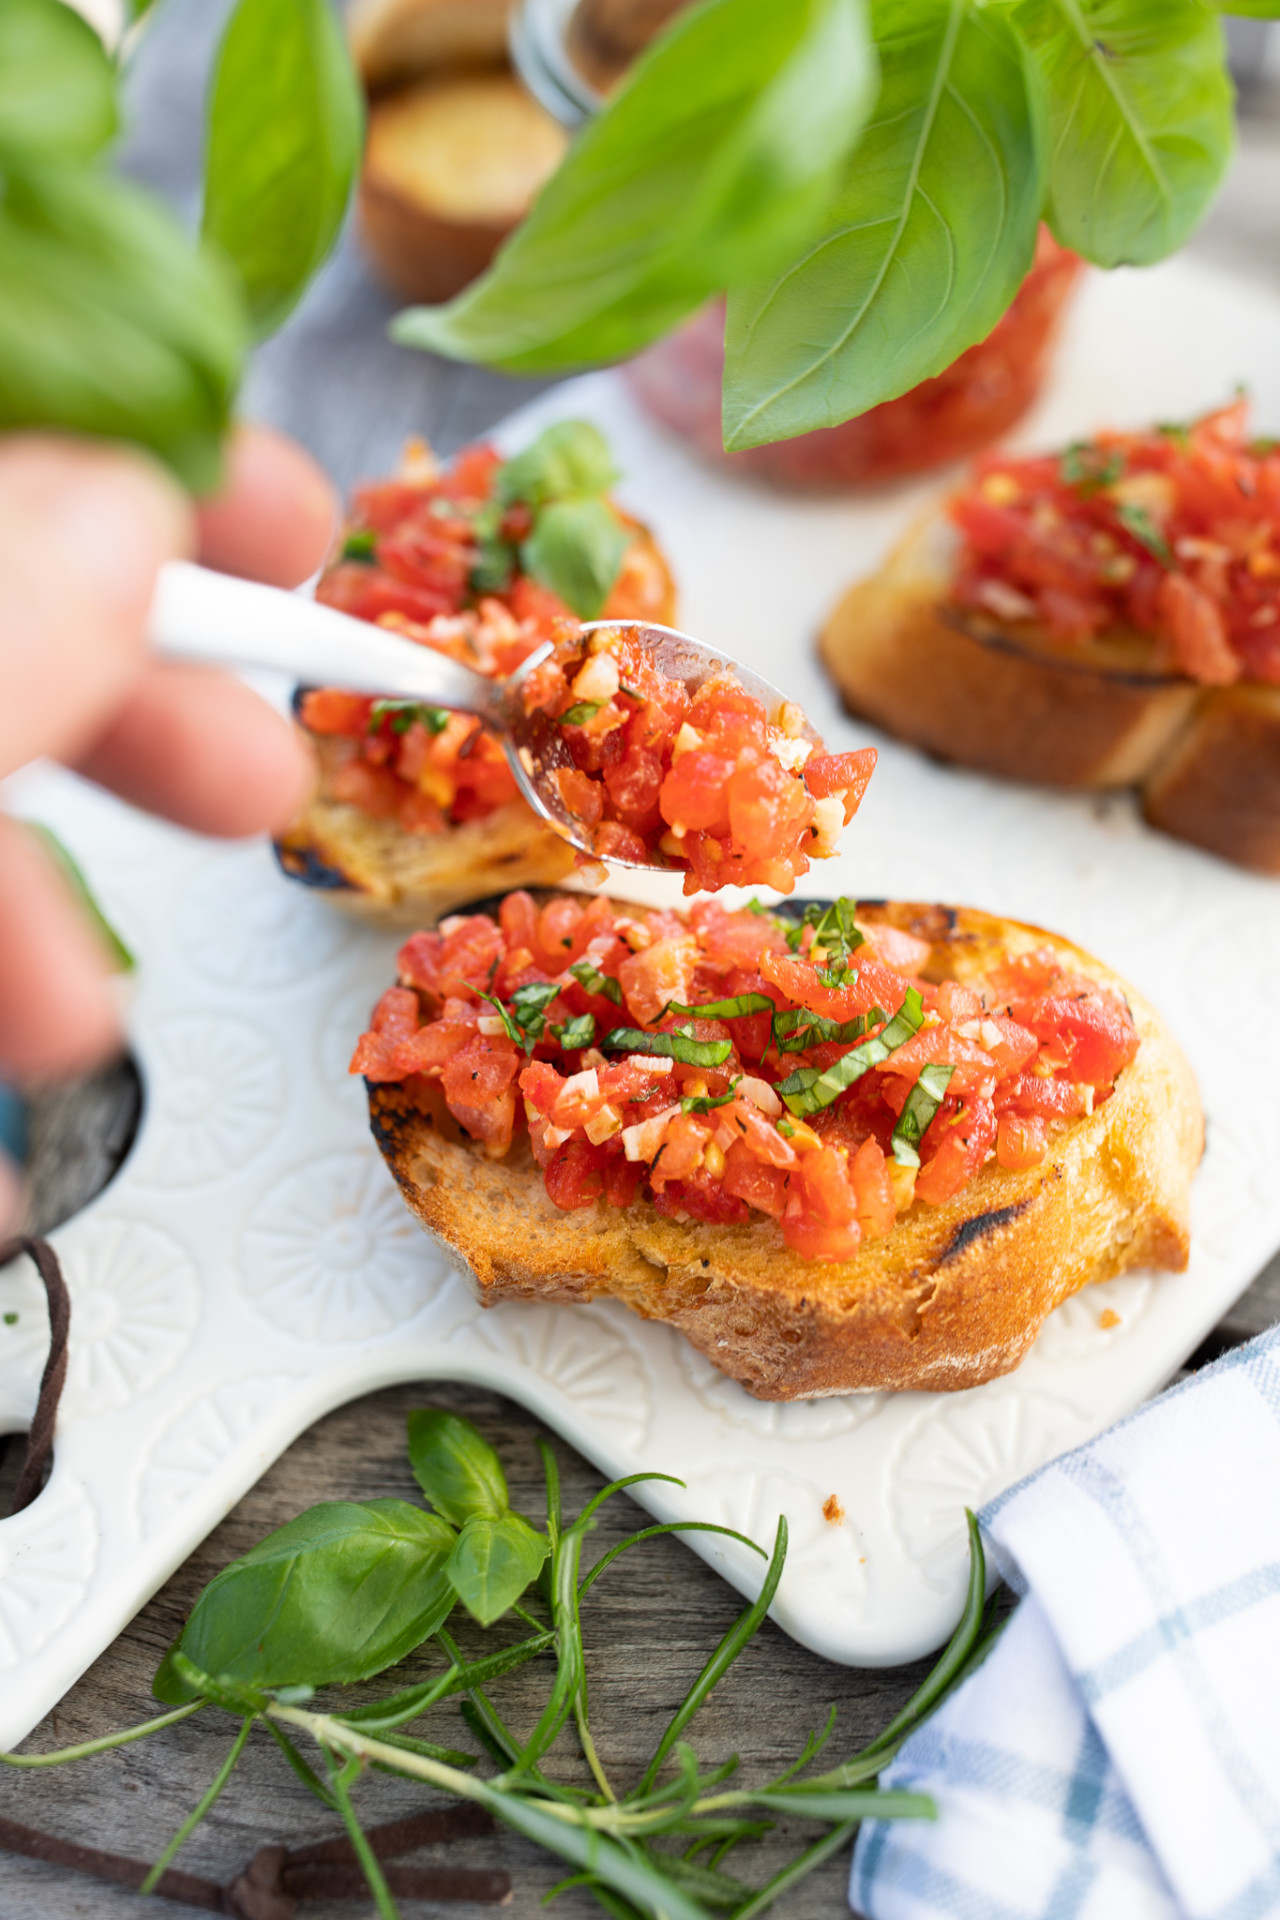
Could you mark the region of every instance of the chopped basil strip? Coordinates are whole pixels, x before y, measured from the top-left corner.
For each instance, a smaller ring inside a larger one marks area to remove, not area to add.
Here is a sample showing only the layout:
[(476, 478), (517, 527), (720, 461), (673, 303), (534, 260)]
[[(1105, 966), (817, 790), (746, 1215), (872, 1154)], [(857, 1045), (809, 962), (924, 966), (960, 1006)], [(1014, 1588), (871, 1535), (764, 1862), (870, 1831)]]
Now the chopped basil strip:
[(748, 993), (729, 998), (693, 1006), (673, 1001), (668, 1004), (664, 1012), (685, 1015), (694, 1014), (704, 1018), (729, 1019), (763, 1013), (774, 1014), (776, 1004), (767, 996), (757, 993)]
[(515, 548), (502, 535), (503, 508), (496, 501), (485, 501), (470, 516), (476, 556), (469, 573), (469, 584), (473, 592), (480, 594), (501, 592), (509, 586), (515, 569)]
[(495, 1007), (502, 1019), (508, 1037), (530, 1055), (544, 1033), (546, 1009), (561, 991), (555, 982), (534, 982), (520, 988), (512, 995), (509, 1010), (496, 996), (481, 992), (480, 997)]
[(924, 1012), (921, 996), (915, 988), (908, 988), (903, 1006), (880, 1034), (862, 1042), (825, 1069), (801, 1068), (776, 1085), (775, 1090), (783, 1099), (792, 1113), (801, 1116), (821, 1111), (831, 1104), (870, 1069), (881, 1064), (919, 1029), (923, 1022)]
[(590, 1012), (578, 1016), (560, 1026), (553, 1026), (551, 1030), (554, 1037), (563, 1049), (570, 1050), (585, 1048), (593, 1044), (595, 1036), (595, 1018)]
[(617, 980), (600, 972), (592, 963), (584, 959), (572, 965), (569, 969), (570, 974), (587, 992), (607, 998), (617, 1005), (621, 1005), (622, 996), (620, 984)]
[(873, 1007), (868, 1014), (857, 1016), (848, 1022), (838, 1022), (815, 1014), (806, 1009), (794, 1009), (775, 1013), (773, 1024), (773, 1041), (779, 1053), (798, 1052), (820, 1044), (847, 1043), (860, 1039), (871, 1025), (886, 1020), (888, 1015), (881, 1009)]
[(1079, 442), (1067, 448), (1058, 464), (1061, 480), (1085, 498), (1110, 485), (1123, 476), (1126, 463), (1125, 454), (1119, 449), (1105, 450), (1091, 443)]
[(809, 903), (799, 923), (786, 933), (787, 946), (794, 952), (800, 949), (805, 926), (814, 928), (814, 944), (822, 946), (829, 962), (837, 964), (847, 961), (851, 953), (866, 942), (854, 923), (858, 903), (847, 897), (841, 897), (825, 908), (821, 903)]
[(925, 1066), (911, 1091), (893, 1132), (891, 1144), (894, 1161), (905, 1166), (919, 1168), (919, 1146), (925, 1132), (940, 1107), (955, 1069), (952, 1065), (930, 1064)]
[(377, 535), (374, 529), (360, 529), (348, 533), (344, 541), (341, 554), (342, 559), (368, 564), (375, 560)]
[(776, 917), (774, 908), (760, 901), (756, 896), (745, 903), (745, 910), (758, 917)]
[(1165, 567), (1172, 566), (1172, 554), (1163, 533), (1147, 511), (1135, 502), (1118, 502), (1116, 509), (1118, 518), (1127, 531)]
[(560, 722), (565, 725), (582, 726), (596, 714), (604, 703), (600, 701), (584, 701), (576, 704), (560, 715)]
[(785, 1138), (790, 1139), (794, 1137), (795, 1131), (794, 1127), (786, 1120), (779, 1118), (776, 1123), (777, 1131)]
[(741, 1076), (737, 1076), (732, 1083), (728, 1091), (720, 1096), (687, 1096), (681, 1100), (681, 1111), (685, 1114), (697, 1113), (704, 1114), (715, 1108), (726, 1105), (735, 1098), (737, 1088), (740, 1083)]
[(673, 1032), (652, 1033), (636, 1028), (623, 1027), (611, 1030), (599, 1043), (602, 1049), (671, 1058), (683, 1064), (709, 1069), (719, 1068), (729, 1059), (733, 1044), (729, 1041), (700, 1042), (693, 1037), (691, 1028), (677, 1029)]
[(383, 718), (389, 718), (391, 731), (399, 736), (405, 734), (415, 722), (419, 722), (431, 735), (437, 735), (445, 729), (451, 717), (449, 710), (427, 706), (410, 700), (384, 699), (374, 701), (370, 716), (369, 731), (376, 732)]
[[(1252, 440), (1247, 447), (1250, 455), (1256, 458), (1266, 458), (1280, 449), (1280, 439), (1265, 436)], [(1170, 431), (1168, 428), (1160, 431)]]

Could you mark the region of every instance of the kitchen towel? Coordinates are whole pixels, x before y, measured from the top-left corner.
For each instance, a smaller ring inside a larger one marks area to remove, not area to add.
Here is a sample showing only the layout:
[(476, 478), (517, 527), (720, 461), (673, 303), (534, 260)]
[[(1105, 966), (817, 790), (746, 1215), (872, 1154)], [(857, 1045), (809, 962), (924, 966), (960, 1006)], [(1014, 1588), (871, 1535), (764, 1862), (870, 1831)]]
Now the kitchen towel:
[(870, 1920), (1255, 1920), (1280, 1914), (1280, 1328), (1230, 1353), (1109, 1431), (1006, 1492), (979, 1516), (996, 1564), (1023, 1600), (989, 1660), (904, 1747), (882, 1777), (885, 1784), (931, 1793), (939, 1809), (937, 1822), (865, 1823), (855, 1848), (850, 1903)]

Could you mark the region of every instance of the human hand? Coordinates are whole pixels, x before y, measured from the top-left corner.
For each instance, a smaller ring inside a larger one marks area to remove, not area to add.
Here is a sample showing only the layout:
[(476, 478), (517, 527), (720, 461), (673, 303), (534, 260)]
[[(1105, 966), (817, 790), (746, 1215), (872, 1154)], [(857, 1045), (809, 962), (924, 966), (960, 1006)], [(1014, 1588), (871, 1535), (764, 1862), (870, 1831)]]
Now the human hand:
[[(35, 435), (0, 439), (0, 778), (41, 755), (59, 760), (139, 806), (198, 831), (237, 837), (280, 827), (303, 802), (314, 774), (307, 751), (289, 724), (242, 684), (210, 670), (155, 660), (147, 655), (145, 624), (159, 566), (168, 558), (196, 555), (209, 566), (282, 586), (294, 586), (321, 564), (336, 525), (336, 498), (324, 474), (296, 444), (263, 428), (241, 428), (228, 450), (226, 484), (215, 499), (195, 507), (157, 465), (130, 451)], [(121, 1043), (118, 1001), (101, 946), (47, 855), (26, 830), (0, 813), (0, 1077), (35, 1079), (81, 1072), (109, 1055)]]

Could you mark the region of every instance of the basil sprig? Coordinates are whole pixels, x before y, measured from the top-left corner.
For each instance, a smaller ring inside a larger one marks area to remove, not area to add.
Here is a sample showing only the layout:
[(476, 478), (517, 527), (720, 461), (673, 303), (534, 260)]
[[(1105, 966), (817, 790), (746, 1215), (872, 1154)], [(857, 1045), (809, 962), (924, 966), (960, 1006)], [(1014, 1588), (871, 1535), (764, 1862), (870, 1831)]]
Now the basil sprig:
[(591, 962), (584, 959), (571, 965), (569, 972), (588, 993), (607, 998), (617, 1005), (621, 1005), (622, 994), (619, 980), (601, 973)]
[(567, 1051), (584, 1049), (594, 1044), (596, 1023), (592, 1013), (585, 1013), (551, 1029), (552, 1035), (561, 1047)]
[[(970, 1577), (960, 1625), (922, 1685), (872, 1742), (818, 1774), (812, 1768), (836, 1726), (836, 1710), (779, 1777), (763, 1785), (727, 1784), (725, 1766), (704, 1766), (692, 1743), (694, 1720), (709, 1696), (759, 1631), (777, 1594), (787, 1554), (787, 1521), (779, 1519), (771, 1552), (727, 1526), (691, 1520), (645, 1526), (619, 1537), (583, 1571), (584, 1551), (603, 1505), (640, 1481), (671, 1481), (665, 1474), (639, 1473), (604, 1486), (574, 1517), (563, 1512), (556, 1455), (540, 1441), (546, 1486), (545, 1530), (513, 1511), (501, 1462), (474, 1426), (442, 1411), (425, 1410), (409, 1416), (410, 1463), (433, 1512), (398, 1500), (326, 1503), (288, 1523), (218, 1575), (204, 1591), (156, 1676), (155, 1691), (172, 1709), (100, 1740), (36, 1756), (0, 1753), (0, 1765), (19, 1770), (63, 1764), (162, 1732), (200, 1709), (226, 1710), (239, 1723), (229, 1751), (197, 1810), (183, 1821), (142, 1886), (148, 1893), (228, 1783), (254, 1729), (268, 1733), (295, 1775), (344, 1824), (382, 1920), (395, 1920), (397, 1905), (359, 1819), (353, 1789), (368, 1767), (478, 1806), (579, 1873), (587, 1873), (606, 1908), (700, 1920), (710, 1911), (759, 1912), (762, 1897), (793, 1887), (843, 1843), (861, 1818), (929, 1817), (936, 1811), (927, 1796), (879, 1787), (878, 1777), (907, 1737), (986, 1657), (998, 1632), (999, 1597), (988, 1600), (980, 1534), (969, 1515)], [(671, 1716), (637, 1782), (614, 1789), (604, 1770), (590, 1724), (582, 1614), (593, 1587), (624, 1555), (656, 1536), (690, 1531), (725, 1537), (760, 1558), (759, 1591), (721, 1640)], [(772, 1822), (762, 1816), (789, 1815), (820, 1830), (762, 1889), (703, 1863), (705, 1849), (750, 1846)], [(339, 1694), (317, 1712), (311, 1701), (319, 1685), (371, 1677), (405, 1656), (419, 1631), (434, 1639), (435, 1671), (425, 1648), (413, 1681), (353, 1703)], [(432, 1711), (457, 1704), (468, 1732), (499, 1763), (497, 1775), (473, 1775), (476, 1757), (407, 1732)], [(533, 1661), (545, 1675), (545, 1703), (527, 1734), (527, 1713), (498, 1712), (487, 1690)], [(449, 1630), (458, 1603), (484, 1628), (503, 1618), (505, 1644), (466, 1656)], [(567, 1724), (575, 1728), (591, 1783), (561, 1783), (550, 1750)]]
[(485, 276), (447, 307), (406, 312), (393, 329), (404, 343), (516, 371), (551, 372), (624, 357), (670, 328), (711, 294), (728, 290), (723, 416), (726, 445), (743, 448), (840, 423), (942, 371), (996, 325), (1032, 263), (1041, 218), (1062, 242), (1101, 266), (1150, 263), (1181, 247), (1220, 185), (1232, 146), (1231, 91), (1218, 10), (1278, 16), (1277, 0), (1042, 0), (870, 0), (867, 10), (849, 0), (707, 0), (677, 13), (591, 123)]
[(294, 303), (335, 237), (359, 157), (359, 90), (327, 0), (238, 0), (228, 25), (210, 102), (204, 244), (194, 248), (178, 223), (153, 196), (111, 174), (102, 158), (119, 125), (119, 71), (85, 23), (59, 0), (6, 0), (0, 11), (0, 430), (42, 428), (132, 441), (153, 450), (194, 491), (213, 488), (250, 331), (261, 338)]
[(788, 928), (785, 938), (791, 952), (800, 950), (805, 927), (814, 929), (813, 945), (821, 947), (832, 962), (846, 962), (854, 951), (866, 942), (855, 924), (857, 902), (850, 897), (842, 896), (828, 905), (812, 901), (807, 905), (799, 921)]
[(793, 1114), (801, 1117), (824, 1110), (868, 1071), (881, 1064), (918, 1031), (923, 1022), (924, 1012), (921, 996), (914, 987), (909, 987), (901, 1009), (879, 1034), (863, 1041), (826, 1068), (801, 1068), (776, 1084), (775, 1089)]
[(479, 997), (493, 1006), (501, 1018), (508, 1038), (530, 1055), (544, 1035), (546, 1024), (546, 1011), (561, 990), (555, 982), (531, 982), (512, 993), (508, 1007), (495, 995), (479, 990)]
[[(494, 500), (483, 504), (474, 517), (477, 556), (469, 580), (475, 592), (497, 592), (508, 586), (517, 566), (551, 590), (583, 620), (600, 615), (633, 538), (604, 496), (618, 475), (607, 441), (595, 424), (580, 419), (555, 422), (528, 448), (503, 464), (495, 475)], [(502, 532), (504, 512), (515, 505), (527, 508), (534, 524), (518, 546)], [(596, 705), (582, 703), (583, 718), (589, 718)]]
[(918, 1079), (911, 1089), (891, 1137), (891, 1148), (894, 1160), (901, 1165), (916, 1168), (920, 1166), (919, 1147), (924, 1134), (942, 1103), (955, 1070), (953, 1066), (930, 1063), (922, 1069)]
[(621, 1027), (610, 1030), (599, 1043), (603, 1051), (616, 1051), (670, 1058), (683, 1064), (706, 1069), (715, 1069), (724, 1065), (731, 1055), (733, 1044), (729, 1041), (699, 1041), (694, 1037), (692, 1025), (688, 1024), (671, 1032), (653, 1033), (633, 1027)]

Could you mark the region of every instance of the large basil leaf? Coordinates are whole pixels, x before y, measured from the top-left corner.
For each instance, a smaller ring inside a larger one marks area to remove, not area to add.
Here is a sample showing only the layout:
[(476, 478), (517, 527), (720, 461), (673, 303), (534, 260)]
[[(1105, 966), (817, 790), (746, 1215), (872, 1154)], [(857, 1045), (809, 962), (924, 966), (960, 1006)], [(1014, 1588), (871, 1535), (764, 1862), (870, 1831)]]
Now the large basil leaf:
[(520, 1516), (510, 1512), (498, 1518), (475, 1517), (464, 1526), (448, 1564), (448, 1577), (454, 1590), (469, 1612), (486, 1628), (500, 1617), (537, 1577), (550, 1549), (549, 1541)]
[(218, 263), (193, 250), (172, 218), (145, 193), (90, 168), (48, 167), (0, 171), (0, 429), (51, 428), (132, 440), (156, 451), (193, 490), (214, 485), (241, 355), (242, 323), (234, 286)]
[(859, 0), (707, 0), (681, 13), (636, 63), (606, 111), (580, 133), (566, 159), (484, 277), (445, 308), (409, 310), (393, 323), (393, 336), (402, 343), (529, 373), (620, 357), (639, 349), (732, 280), (776, 269), (819, 222), (873, 98), (874, 61)]
[(1003, 15), (965, 0), (880, 0), (872, 9), (883, 79), (874, 115), (848, 163), (844, 185), (820, 233), (778, 279), (732, 291), (729, 301), (723, 419), (726, 447), (748, 447), (839, 423), (937, 373), (989, 332), (1009, 304), (1031, 262), (1043, 194), (1044, 150), (1041, 115), (1030, 91), (1021, 46)]
[(498, 1455), (469, 1422), (438, 1409), (412, 1411), (407, 1420), (409, 1457), (413, 1473), (428, 1500), (452, 1525), (461, 1526), (475, 1516), (498, 1518), (509, 1510), (508, 1488)]
[(363, 120), (362, 98), (337, 18), (328, 0), (239, 0), (220, 48), (210, 101), (203, 232), (227, 254), (239, 270), (255, 335), (262, 338), (282, 323), (337, 237), (360, 156)]
[(524, 570), (556, 594), (581, 620), (598, 618), (616, 580), (633, 537), (620, 523), (607, 503), (597, 497), (554, 502), (540, 511), (533, 532), (520, 548)]
[[(223, 1570), (202, 1592), (174, 1648), (204, 1672), (254, 1687), (349, 1682), (371, 1676), (404, 1657), (444, 1621), (455, 1601), (444, 1570), (455, 1543), (454, 1533), (440, 1517), (395, 1499), (365, 1503), (335, 1502), (316, 1506), (259, 1542), (249, 1553)], [(168, 1703), (190, 1699), (193, 1691), (167, 1655), (152, 1686), (156, 1697)]]
[(1021, 0), (1011, 15), (1040, 72), (1047, 99), (1052, 157), (1046, 215), (1057, 238), (1100, 265), (1149, 264), (1181, 246), (1202, 216), (1222, 178), (1232, 148), (1232, 97), (1220, 24), (1199, 0)]
[(58, 0), (4, 0), (0, 7), (0, 157), (24, 162), (87, 159), (102, 149), (117, 130), (114, 68), (96, 34), (80, 16)]
[(500, 466), (496, 478), (496, 498), (506, 506), (519, 502), (536, 509), (558, 499), (603, 493), (620, 477), (607, 440), (598, 427), (586, 420), (565, 420), (548, 427), (529, 447)]

